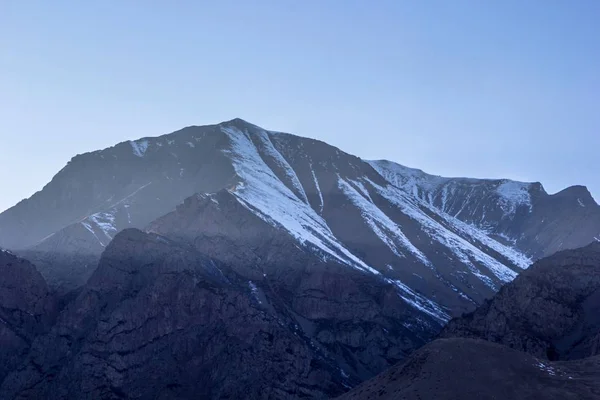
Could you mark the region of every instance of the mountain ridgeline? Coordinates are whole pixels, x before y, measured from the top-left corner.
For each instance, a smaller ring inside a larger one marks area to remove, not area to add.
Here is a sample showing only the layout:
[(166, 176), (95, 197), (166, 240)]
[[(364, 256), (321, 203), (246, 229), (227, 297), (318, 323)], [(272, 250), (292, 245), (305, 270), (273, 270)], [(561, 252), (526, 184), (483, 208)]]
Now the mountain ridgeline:
[[(573, 187), (550, 196), (539, 183), (437, 177), (387, 161), (365, 161), (320, 141), (271, 131), (237, 119), (216, 125), (186, 128), (161, 137), (145, 138), (75, 157), (40, 191), (0, 215), (0, 247), (7, 249), (0, 268), (23, 267), (15, 272), (21, 290), (0, 299), (1, 327), (11, 339), (3, 354), (10, 362), (0, 375), (0, 398), (174, 398), (233, 398), (322, 399), (339, 395), (401, 361), (439, 334), (449, 320), (474, 310), (520, 274), (526, 274), (531, 263), (556, 251), (584, 246), (600, 238), (600, 209), (585, 187)], [(589, 348), (564, 347), (548, 338), (537, 347), (554, 346), (558, 354), (574, 354)], [(35, 292), (20, 303), (29, 310), (16, 319), (13, 297)], [(454, 320), (448, 328), (482, 337), (479, 328), (460, 326)], [(26, 315), (39, 313), (44, 306), (44, 317), (28, 323)]]

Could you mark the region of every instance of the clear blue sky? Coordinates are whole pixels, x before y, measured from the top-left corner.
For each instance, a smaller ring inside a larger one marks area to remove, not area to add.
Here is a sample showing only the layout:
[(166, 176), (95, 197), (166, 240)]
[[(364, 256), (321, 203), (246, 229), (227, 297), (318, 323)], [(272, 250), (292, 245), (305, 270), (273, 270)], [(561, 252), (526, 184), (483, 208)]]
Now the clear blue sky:
[(600, 200), (600, 0), (459, 1), (381, 0), (95, 1), (0, 0), (0, 210), (37, 191), (75, 154), (106, 147), (127, 139), (164, 134), (184, 126), (214, 123), (238, 116), (263, 127), (318, 138), (366, 159), (386, 158), (436, 174), (454, 176), (501, 177), (542, 182), (550, 193), (572, 184), (586, 184)]

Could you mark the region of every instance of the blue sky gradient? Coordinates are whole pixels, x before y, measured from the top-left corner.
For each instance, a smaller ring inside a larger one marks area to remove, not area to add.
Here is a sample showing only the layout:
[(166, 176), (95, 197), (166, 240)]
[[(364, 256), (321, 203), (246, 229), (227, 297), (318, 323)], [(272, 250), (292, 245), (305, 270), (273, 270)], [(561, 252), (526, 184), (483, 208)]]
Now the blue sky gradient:
[(366, 159), (386, 158), (439, 175), (506, 178), (542, 182), (550, 193), (574, 184), (586, 184), (600, 200), (600, 111), (600, 0), (466, 1), (336, 0), (170, 1), (6, 1), (0, 2), (0, 167), (0, 211), (39, 190), (73, 155), (106, 147), (124, 140), (167, 133), (185, 126), (207, 124), (240, 117), (263, 127), (320, 139)]

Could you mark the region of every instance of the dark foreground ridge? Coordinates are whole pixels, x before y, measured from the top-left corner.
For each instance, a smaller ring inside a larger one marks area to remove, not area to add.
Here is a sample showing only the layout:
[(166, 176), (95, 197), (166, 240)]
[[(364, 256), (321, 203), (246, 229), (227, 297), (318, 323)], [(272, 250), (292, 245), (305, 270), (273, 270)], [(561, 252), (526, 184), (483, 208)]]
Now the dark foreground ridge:
[(406, 362), (389, 370), (340, 397), (339, 400), (404, 400), (429, 399), (444, 400), (471, 399), (490, 400), (494, 399), (533, 400), (543, 399), (548, 400), (588, 400), (600, 398), (600, 356), (576, 362), (552, 363), (506, 347), (481, 340), (456, 338), (437, 340), (414, 353)]
[(480, 338), (503, 344), (518, 350), (551, 360), (568, 360), (579, 359), (600, 354), (600, 242), (596, 242), (584, 248), (560, 252), (552, 256), (541, 260), (500, 291), (495, 297), (467, 316), (451, 321), (442, 333), (442, 337), (469, 337)]
[(300, 398), (305, 397), (322, 398), (342, 390), (333, 380), (334, 368), (315, 354), (308, 344), (287, 328), (289, 321), (278, 319), (262, 310), (260, 297), (253, 296), (252, 288), (241, 284), (236, 274), (222, 269), (222, 265), (201, 255), (192, 248), (175, 244), (164, 238), (134, 230), (125, 230), (117, 236), (104, 253), (98, 268), (76, 299), (66, 307), (49, 333), (37, 337), (30, 352), (5, 380), (0, 389), (0, 398), (89, 399), (135, 398), (146, 399), (217, 398)]
[(600, 359), (598, 347), (600, 295), (600, 242), (581, 249), (564, 251), (539, 261), (511, 283), (502, 288), (496, 296), (469, 315), (451, 321), (441, 334), (443, 338), (435, 340), (410, 356), (407, 360), (340, 397), (345, 400), (388, 399), (500, 399), (600, 399)]

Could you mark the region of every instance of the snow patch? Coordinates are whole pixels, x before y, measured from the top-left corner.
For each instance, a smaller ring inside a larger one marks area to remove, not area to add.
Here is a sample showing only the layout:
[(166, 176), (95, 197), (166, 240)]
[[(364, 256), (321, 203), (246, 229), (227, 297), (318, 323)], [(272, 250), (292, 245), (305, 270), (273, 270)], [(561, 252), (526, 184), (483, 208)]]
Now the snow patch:
[(129, 142), (132, 148), (132, 151), (135, 156), (140, 157), (144, 157), (145, 154), (149, 146), (149, 142), (146, 140), (141, 140), (137, 141), (131, 141)]
[(308, 203), (308, 199), (301, 183), (295, 171), (283, 156), (274, 146), (267, 133), (262, 130), (258, 130), (257, 135), (263, 145), (261, 148), (266, 154), (276, 161), (284, 171), (286, 175), (290, 180), (294, 188), (300, 195), (302, 200), (306, 203)]
[[(414, 246), (402, 231), (401, 228), (373, 203), (362, 195), (350, 184), (342, 179), (338, 175), (338, 186), (354, 205), (358, 208), (363, 219), (371, 229), (390, 249), (397, 257), (405, 257), (397, 247), (398, 244), (411, 253), (424, 264), (430, 267), (434, 266), (421, 251)], [(366, 188), (361, 184), (359, 185), (366, 193)]]
[(350, 183), (357, 188), (360, 192), (369, 202), (373, 203), (373, 201), (367, 189), (360, 181), (354, 180), (349, 180)]
[(311, 163), (310, 167), (315, 187), (319, 196), (320, 202), (320, 209), (319, 213), (321, 214), (323, 212), (324, 206), (324, 202), (322, 193), (314, 170)]
[(556, 370), (552, 367), (542, 362), (538, 362), (536, 366), (541, 370), (547, 372), (549, 375), (554, 376), (556, 375)]
[(419, 223), (424, 231), (432, 238), (446, 247), (481, 280), (487, 285), (495, 290), (496, 286), (490, 278), (480, 272), (474, 264), (472, 260), (476, 261), (491, 271), (497, 278), (503, 282), (508, 282), (513, 280), (517, 275), (517, 273), (497, 260), (485, 253), (463, 238), (448, 229), (422, 211), (414, 201), (408, 198), (403, 191), (391, 185), (383, 187), (371, 181), (371, 185), (385, 198), (393, 204), (399, 207), (402, 212)]
[(302, 245), (312, 247), (318, 250), (326, 257), (330, 257), (342, 263), (364, 271), (379, 274), (379, 272), (366, 264), (347, 249), (337, 240), (322, 217), (317, 214), (308, 204), (300, 200), (274, 173), (265, 163), (247, 134), (234, 127), (221, 127), (222, 131), (227, 135), (231, 143), (230, 149), (223, 152), (230, 156), (237, 175), (243, 180), (231, 191), (242, 205), (262, 219), (273, 226), (283, 228)]
[(100, 239), (96, 234), (92, 227), (91, 227), (90, 223), (86, 222), (81, 222), (82, 225), (96, 238), (101, 246), (104, 247), (106, 246)]
[(379, 160), (377, 161), (367, 161), (380, 175), (390, 183), (395, 186), (418, 198), (422, 198), (425, 193), (431, 193), (451, 179), (430, 175), (420, 170), (403, 166), (399, 164), (385, 160)]
[(513, 244), (511, 245), (516, 245), (517, 240), (508, 236), (507, 234), (501, 232), (499, 233), (495, 232), (494, 234), (499, 237), (503, 239), (507, 242)]
[(530, 212), (532, 211), (531, 195), (530, 195), (529, 190), (531, 185), (527, 183), (518, 182), (507, 180), (501, 183), (496, 189), (496, 193), (500, 196), (499, 203), (500, 206), (508, 217), (514, 216), (518, 207), (523, 206), (528, 207)]
[(414, 308), (432, 317), (439, 322), (443, 324), (447, 323), (450, 319), (450, 315), (444, 311), (442, 307), (433, 301), (417, 293), (399, 280), (386, 279), (387, 282), (396, 286), (400, 291), (399, 296), (405, 301)]
[(251, 292), (253, 296), (257, 301), (260, 304), (262, 304), (262, 302), (259, 297), (259, 292), (257, 287), (254, 282), (250, 281), (249, 280), (248, 284)]
[(89, 220), (97, 225), (102, 231), (109, 240), (112, 240), (113, 236), (111, 235), (117, 232), (117, 228), (114, 226), (115, 222), (115, 218), (113, 214), (106, 212), (100, 212), (102, 213), (97, 213), (90, 216)]
[[(527, 256), (511, 247), (506, 246), (491, 238), (479, 229), (445, 213), (438, 213), (438, 215), (446, 220), (453, 228), (464, 236), (468, 237), (483, 244), (487, 247), (499, 253), (509, 260), (513, 264), (522, 269), (527, 269), (532, 264), (532, 260)], [(434, 213), (437, 210), (431, 209)]]

